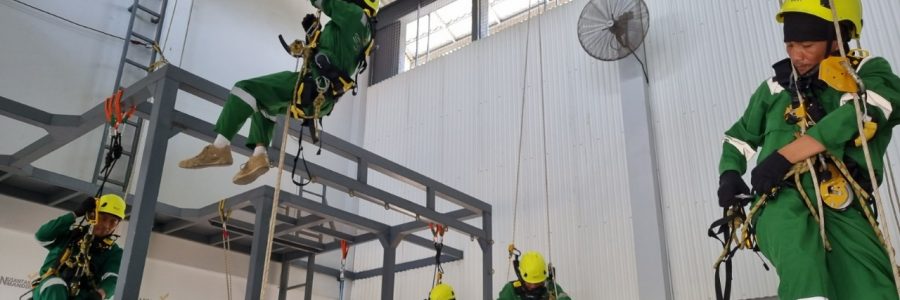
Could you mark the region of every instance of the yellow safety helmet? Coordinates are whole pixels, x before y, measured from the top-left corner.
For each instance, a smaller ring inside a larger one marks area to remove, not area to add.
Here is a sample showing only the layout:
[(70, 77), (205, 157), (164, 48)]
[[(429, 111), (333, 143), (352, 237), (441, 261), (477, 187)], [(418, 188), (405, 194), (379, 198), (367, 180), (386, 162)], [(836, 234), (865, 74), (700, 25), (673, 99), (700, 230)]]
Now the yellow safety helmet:
[(96, 208), (98, 212), (111, 214), (120, 218), (120, 219), (124, 219), (125, 215), (126, 205), (125, 201), (119, 196), (115, 194), (105, 194), (98, 199)]
[(370, 10), (372, 16), (376, 15), (379, 9), (380, 4), (380, 0), (355, 0), (356, 3), (365, 9)]
[(447, 284), (441, 283), (434, 286), (430, 293), (429, 300), (456, 300), (455, 295), (453, 290), (451, 286)]
[(535, 251), (527, 251), (520, 257), (519, 270), (520, 274), (523, 280), (528, 283), (536, 284), (544, 282), (548, 278), (547, 265), (541, 254)]
[[(780, 10), (776, 16), (776, 21), (783, 24), (783, 13), (803, 13), (812, 15), (833, 23), (833, 14), (831, 9), (828, 5), (830, 0), (785, 0)], [(862, 6), (860, 0), (834, 0), (834, 3), (839, 21), (850, 21), (854, 26), (850, 33), (851, 38), (859, 39), (863, 27), (862, 16)]]

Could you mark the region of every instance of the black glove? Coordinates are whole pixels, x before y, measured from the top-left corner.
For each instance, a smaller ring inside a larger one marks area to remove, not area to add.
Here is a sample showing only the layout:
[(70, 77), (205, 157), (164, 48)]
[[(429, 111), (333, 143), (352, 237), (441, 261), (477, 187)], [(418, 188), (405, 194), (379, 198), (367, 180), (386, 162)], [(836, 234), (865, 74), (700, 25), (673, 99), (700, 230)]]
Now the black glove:
[(753, 189), (753, 193), (757, 195), (769, 195), (770, 197), (774, 195), (773, 189), (780, 187), (786, 174), (791, 169), (792, 165), (785, 157), (776, 151), (767, 157), (754, 168), (751, 173), (751, 182)]
[(318, 20), (315, 15), (311, 14), (307, 14), (303, 19), (302, 22), (302, 26), (304, 30), (307, 34), (311, 33), (312, 31), (310, 28), (315, 24), (317, 30), (322, 25), (318, 24)]
[(745, 205), (749, 202), (750, 198), (739, 198), (738, 195), (749, 194), (750, 190), (737, 171), (730, 170), (724, 172), (720, 175), (718, 193), (719, 205), (724, 208), (735, 206), (741, 207)]
[(96, 207), (96, 199), (93, 197), (89, 197), (86, 199), (76, 208), (73, 211), (76, 217), (80, 217), (85, 215), (86, 213), (94, 211)]

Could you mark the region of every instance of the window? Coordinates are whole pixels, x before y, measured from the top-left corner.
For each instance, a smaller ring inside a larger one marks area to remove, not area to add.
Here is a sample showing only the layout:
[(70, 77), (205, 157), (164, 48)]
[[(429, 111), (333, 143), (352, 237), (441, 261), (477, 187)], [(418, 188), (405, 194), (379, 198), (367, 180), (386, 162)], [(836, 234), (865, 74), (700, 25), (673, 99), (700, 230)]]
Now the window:
[[(403, 48), (404, 64), (398, 69), (405, 71), (452, 52), (471, 43), (472, 15), (472, 0), (450, 0), (448, 1), (438, 1), (411, 14), (403, 27), (405, 39), (405, 44)], [(572, 1), (570, 0), (489, 0), (488, 16), (489, 20), (489, 30), (492, 34), (526, 20), (529, 15), (529, 7), (532, 16), (539, 14), (544, 8), (549, 9)]]

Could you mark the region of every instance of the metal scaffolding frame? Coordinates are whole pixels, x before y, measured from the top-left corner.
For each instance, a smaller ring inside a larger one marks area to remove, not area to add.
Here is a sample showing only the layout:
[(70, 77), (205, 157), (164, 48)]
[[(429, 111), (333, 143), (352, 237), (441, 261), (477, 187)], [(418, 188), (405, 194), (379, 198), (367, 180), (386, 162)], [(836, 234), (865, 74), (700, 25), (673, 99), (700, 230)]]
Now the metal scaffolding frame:
[[(355, 245), (378, 240), (384, 247), (383, 268), (345, 273), (346, 278), (355, 280), (382, 275), (381, 299), (393, 299), (395, 273), (434, 264), (434, 257), (396, 263), (396, 248), (402, 241), (432, 249), (432, 241), (413, 234), (426, 229), (431, 222), (445, 225), (478, 241), (483, 253), (483, 299), (492, 297), (492, 214), (491, 205), (343, 140), (323, 132), (321, 148), (357, 164), (355, 179), (310, 162), (307, 169), (298, 170), (299, 176), (410, 216), (410, 222), (391, 226), (282, 190), (280, 207), (291, 207), (304, 213), (293, 216), (280, 212), (276, 215), (275, 246), (270, 259), (337, 277), (339, 270), (315, 264), (315, 255), (340, 249), (340, 239), (346, 240)], [(221, 106), (229, 93), (227, 89), (172, 65), (161, 68), (124, 90), (123, 105), (136, 105), (138, 116), (148, 121), (148, 129), (135, 195), (128, 197), (130, 219), (116, 294), (119, 299), (138, 299), (151, 231), (212, 245), (222, 244), (217, 202), (198, 209), (181, 208), (158, 202), (162, 168), (170, 138), (180, 132), (211, 143), (215, 136), (212, 124), (175, 109), (176, 96), (180, 90)], [(48, 134), (11, 155), (0, 155), (0, 193), (49, 206), (72, 210), (84, 197), (94, 194), (98, 186), (92, 183), (33, 166), (33, 162), (73, 141), (104, 124), (103, 103), (80, 115), (65, 115), (49, 113), (0, 96), (0, 115), (46, 130)], [(275, 189), (270, 186), (261, 187), (225, 199), (225, 206), (255, 215), (253, 223), (237, 220), (227, 221), (234, 235), (233, 251), (250, 254), (246, 299), (257, 299), (263, 286), (262, 269), (265, 261), (264, 252)], [(367, 184), (367, 179), (370, 169), (425, 191), (425, 206)], [(287, 287), (287, 268), (283, 268), (280, 299), (292, 288), (312, 286), (312, 275), (308, 272), (305, 284)], [(232, 141), (233, 151), (249, 156), (252, 151), (244, 146), (247, 138), (237, 135)], [(461, 250), (444, 246), (442, 262), (463, 259)], [(365, 233), (350, 234), (322, 225), (328, 222), (345, 224)], [(435, 205), (439, 198), (463, 208), (445, 213), (438, 212)], [(330, 243), (303, 237), (310, 232), (334, 238)], [(295, 136), (301, 135), (299, 124), (291, 124), (290, 131)], [(465, 221), (481, 217), (481, 229)], [(306, 132), (301, 138), (309, 142), (312, 138)], [(280, 145), (280, 136), (276, 136), (273, 145)], [(273, 161), (279, 151), (270, 151)], [(312, 296), (307, 288), (306, 299)], [(282, 119), (277, 127), (285, 126)]]

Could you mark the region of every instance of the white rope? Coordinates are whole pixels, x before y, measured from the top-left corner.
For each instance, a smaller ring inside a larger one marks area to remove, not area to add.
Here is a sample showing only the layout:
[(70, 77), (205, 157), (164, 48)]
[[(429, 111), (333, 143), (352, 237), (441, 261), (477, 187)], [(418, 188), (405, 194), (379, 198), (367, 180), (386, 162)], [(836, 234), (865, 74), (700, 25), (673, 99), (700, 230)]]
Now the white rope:
[(266, 251), (264, 257), (264, 262), (262, 286), (260, 293), (260, 299), (265, 299), (265, 294), (268, 277), (268, 271), (270, 264), (270, 259), (274, 237), (274, 233), (277, 210), (281, 191), (281, 184), (284, 170), (285, 150), (287, 145), (291, 116), (290, 110), (288, 110), (285, 116), (284, 126), (282, 140), (282, 144), (279, 153), (279, 158), (278, 173), (276, 177), (275, 190), (272, 202), (272, 208), (270, 213), (267, 243)]
[[(853, 94), (854, 98), (854, 107), (856, 115), (856, 123), (859, 135), (862, 142), (862, 146), (870, 182), (873, 190), (873, 196), (875, 200), (876, 206), (879, 212), (884, 212), (883, 205), (873, 167), (872, 159), (867, 140), (865, 136), (862, 121), (863, 117), (861, 114), (860, 104), (861, 100), (858, 94)], [(886, 254), (889, 258), (895, 283), (900, 282), (900, 271), (896, 263), (895, 254), (890, 235), (886, 222), (880, 222), (880, 228), (882, 232)], [(847, 55), (840, 29), (837, 10), (833, 0), (829, 0), (836, 36), (841, 56), (846, 59)], [(846, 60), (842, 62), (846, 70), (862, 85), (861, 81), (853, 68), (849, 66)], [(900, 294), (900, 285), (895, 284), (899, 296)], [(859, 87), (864, 90), (864, 85)]]
[(231, 251), (230, 242), (230, 235), (227, 228), (227, 221), (231, 212), (230, 209), (225, 208), (225, 201), (224, 199), (219, 202), (219, 213), (222, 224), (221, 224), (223, 239), (223, 250), (225, 266), (224, 267), (225, 271), (227, 294), (227, 299), (232, 300), (232, 279), (230, 269), (229, 252)]
[[(538, 58), (540, 78), (540, 85), (541, 91), (540, 95), (541, 101), (541, 117), (542, 129), (543, 151), (544, 184), (545, 196), (545, 208), (547, 227), (548, 266), (551, 277), (553, 279), (551, 288), (554, 299), (558, 298), (558, 292), (556, 283), (558, 279), (552, 267), (553, 263), (551, 219), (549, 193), (549, 184), (548, 157), (546, 134), (545, 102), (544, 93), (544, 87), (543, 56), (542, 46), (543, 42), (542, 37), (542, 19), (539, 15), (538, 20), (538, 43), (539, 53)], [(544, 0), (542, 14), (546, 9), (546, 0)]]
[[(524, 68), (522, 84), (522, 89), (519, 134), (516, 173), (516, 180), (513, 212), (512, 235), (511, 244), (515, 246), (516, 237), (518, 205), (519, 195), (520, 174), (521, 162), (521, 157), (523, 145), (524, 127), (525, 109), (528, 66), (528, 60), (530, 40), (531, 22), (531, 11), (529, 8), (526, 24), (526, 35), (525, 52), (523, 56)], [(510, 271), (513, 267), (512, 262), (512, 256), (509, 256), (506, 278), (506, 282), (510, 280)], [(529, 0), (528, 7), (530, 8), (531, 4), (531, 0)]]
[[(820, 186), (813, 163), (811, 158), (807, 158), (805, 161), (810, 171), (817, 201), (817, 208), (819, 216), (819, 227), (820, 237), (827, 253), (829, 242), (828, 244), (825, 228), (825, 219), (822, 195), (821, 194)], [(795, 91), (799, 100), (799, 105), (801, 108), (805, 107), (805, 100), (798, 88)], [(797, 81), (799, 80), (799, 76), (792, 64), (792, 72), (793, 80)], [(801, 126), (801, 136), (806, 135), (806, 126)], [(811, 122), (808, 120), (804, 120), (800, 122)], [(808, 114), (802, 117), (808, 118)]]
[(898, 206), (898, 193), (891, 164), (892, 164), (890, 157), (889, 152), (886, 151), (885, 156), (885, 160), (884, 164), (885, 166), (884, 173), (885, 171), (884, 177), (887, 181), (889, 192), (890, 201), (891, 205), (894, 222), (895, 227), (900, 233), (900, 219), (897, 217), (900, 216), (900, 206)]

